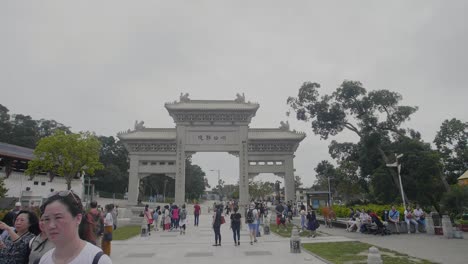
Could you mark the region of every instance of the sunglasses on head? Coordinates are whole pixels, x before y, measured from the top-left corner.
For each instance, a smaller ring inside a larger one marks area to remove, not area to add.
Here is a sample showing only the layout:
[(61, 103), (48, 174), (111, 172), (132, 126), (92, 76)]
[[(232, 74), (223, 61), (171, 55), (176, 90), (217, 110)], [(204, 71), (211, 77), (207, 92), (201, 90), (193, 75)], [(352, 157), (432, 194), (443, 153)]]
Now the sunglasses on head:
[(66, 190), (62, 191), (53, 192), (47, 197), (49, 198), (57, 195), (61, 197), (66, 197), (70, 195), (71, 193), (71, 195), (75, 201), (76, 203), (80, 203), (79, 202), (76, 197), (76, 194), (71, 190)]

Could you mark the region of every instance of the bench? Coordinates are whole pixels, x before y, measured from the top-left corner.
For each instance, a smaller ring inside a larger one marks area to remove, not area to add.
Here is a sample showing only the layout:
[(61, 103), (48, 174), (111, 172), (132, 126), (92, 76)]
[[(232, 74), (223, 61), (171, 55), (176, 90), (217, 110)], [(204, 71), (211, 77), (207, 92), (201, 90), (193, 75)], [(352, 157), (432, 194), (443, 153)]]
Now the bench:
[[(400, 233), (408, 233), (408, 227), (406, 223), (407, 222), (401, 221), (397, 224), (399, 224), (399, 229)], [(387, 226), (387, 228), (390, 232), (395, 233), (396, 233), (396, 228), (394, 224), (389, 222)], [(426, 231), (424, 226), (420, 224), (418, 226), (418, 231), (422, 233), (425, 233)], [(410, 231), (411, 233), (415, 233), (416, 232), (414, 224), (410, 223)]]

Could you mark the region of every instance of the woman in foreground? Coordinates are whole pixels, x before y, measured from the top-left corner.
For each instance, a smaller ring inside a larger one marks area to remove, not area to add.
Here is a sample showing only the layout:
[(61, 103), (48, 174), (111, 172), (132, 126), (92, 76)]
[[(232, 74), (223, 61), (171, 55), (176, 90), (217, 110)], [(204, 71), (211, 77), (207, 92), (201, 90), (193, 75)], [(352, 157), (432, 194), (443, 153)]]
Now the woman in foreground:
[(81, 239), (78, 233), (78, 228), (83, 216), (83, 207), (80, 199), (76, 194), (71, 191), (63, 191), (54, 194), (47, 199), (44, 204), (44, 212), (41, 219), (44, 225), (44, 230), (49, 240), (55, 244), (56, 248), (49, 251), (42, 256), (39, 263), (44, 264), (54, 263), (57, 264), (63, 264), (67, 263), (74, 264), (82, 263), (105, 264), (111, 264), (112, 262), (110, 258), (102, 253), (101, 249)]

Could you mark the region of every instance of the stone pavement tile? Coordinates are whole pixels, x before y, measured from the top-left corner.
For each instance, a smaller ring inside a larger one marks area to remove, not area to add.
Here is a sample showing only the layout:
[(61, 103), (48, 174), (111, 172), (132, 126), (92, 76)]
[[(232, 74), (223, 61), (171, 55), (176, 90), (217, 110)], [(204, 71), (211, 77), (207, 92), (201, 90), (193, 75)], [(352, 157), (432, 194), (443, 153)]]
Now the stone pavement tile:
[(144, 238), (138, 237), (133, 238), (126, 241), (113, 241), (111, 257), (114, 263), (118, 264), (121, 263), (141, 264), (146, 263), (166, 263), (170, 264), (175, 263), (180, 263), (189, 264), (193, 263), (214, 264), (240, 264), (257, 264), (261, 263), (278, 264), (297, 264), (301, 263), (316, 264), (323, 264), (324, 262), (305, 252), (298, 254), (293, 254), (289, 252), (289, 239), (279, 237), (275, 235), (263, 236), (259, 238), (259, 242), (250, 246), (248, 233), (244, 224), (241, 234), (241, 246), (234, 246), (233, 241), (232, 232), (229, 228), (229, 222), (223, 225), (221, 229), (222, 237), (222, 247), (217, 247), (211, 246), (214, 242), (214, 235), (210, 227), (210, 216), (206, 215), (202, 215), (200, 221), (200, 227), (189, 226), (185, 235), (181, 235), (177, 232), (151, 232), (152, 235)]
[(388, 236), (372, 235), (364, 234), (353, 232), (346, 232), (346, 230), (341, 228), (327, 228), (320, 226), (319, 231), (336, 237), (341, 236), (392, 250), (415, 257), (429, 260), (434, 262), (448, 264), (464, 264), (468, 263), (468, 236), (466, 232), (464, 235), (465, 239), (447, 239), (441, 236), (429, 235), (423, 233), (413, 234), (393, 234)]

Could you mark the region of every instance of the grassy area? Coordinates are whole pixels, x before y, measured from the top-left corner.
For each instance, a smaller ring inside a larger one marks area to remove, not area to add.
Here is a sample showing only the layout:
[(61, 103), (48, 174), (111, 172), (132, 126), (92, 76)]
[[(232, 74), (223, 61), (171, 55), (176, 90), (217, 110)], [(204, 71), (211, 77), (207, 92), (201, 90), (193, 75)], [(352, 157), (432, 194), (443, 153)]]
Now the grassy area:
[(141, 230), (141, 226), (122, 226), (124, 227), (119, 227), (115, 230), (113, 232), (113, 240), (125, 240), (131, 238), (140, 234)]
[[(287, 224), (285, 229), (281, 224), (280, 228), (277, 228), (276, 224), (271, 224), (270, 227), (270, 231), (275, 233), (283, 237), (291, 237), (291, 234), (293, 227), (295, 228), (299, 227), (292, 224)], [(309, 231), (302, 231), (304, 232), (300, 232), (299, 235), (301, 237), (306, 237), (309, 235)], [(317, 236), (320, 236), (320, 234), (321, 233), (317, 232)]]
[[(339, 264), (350, 263), (367, 263), (367, 258), (368, 250), (372, 245), (365, 243), (354, 241), (356, 242), (342, 242), (320, 243), (309, 243), (303, 244), (304, 248), (321, 257), (333, 263)], [(382, 257), (383, 263), (402, 264), (435, 264), (429, 261), (411, 257), (405, 254), (403, 254), (383, 248), (379, 248)]]

